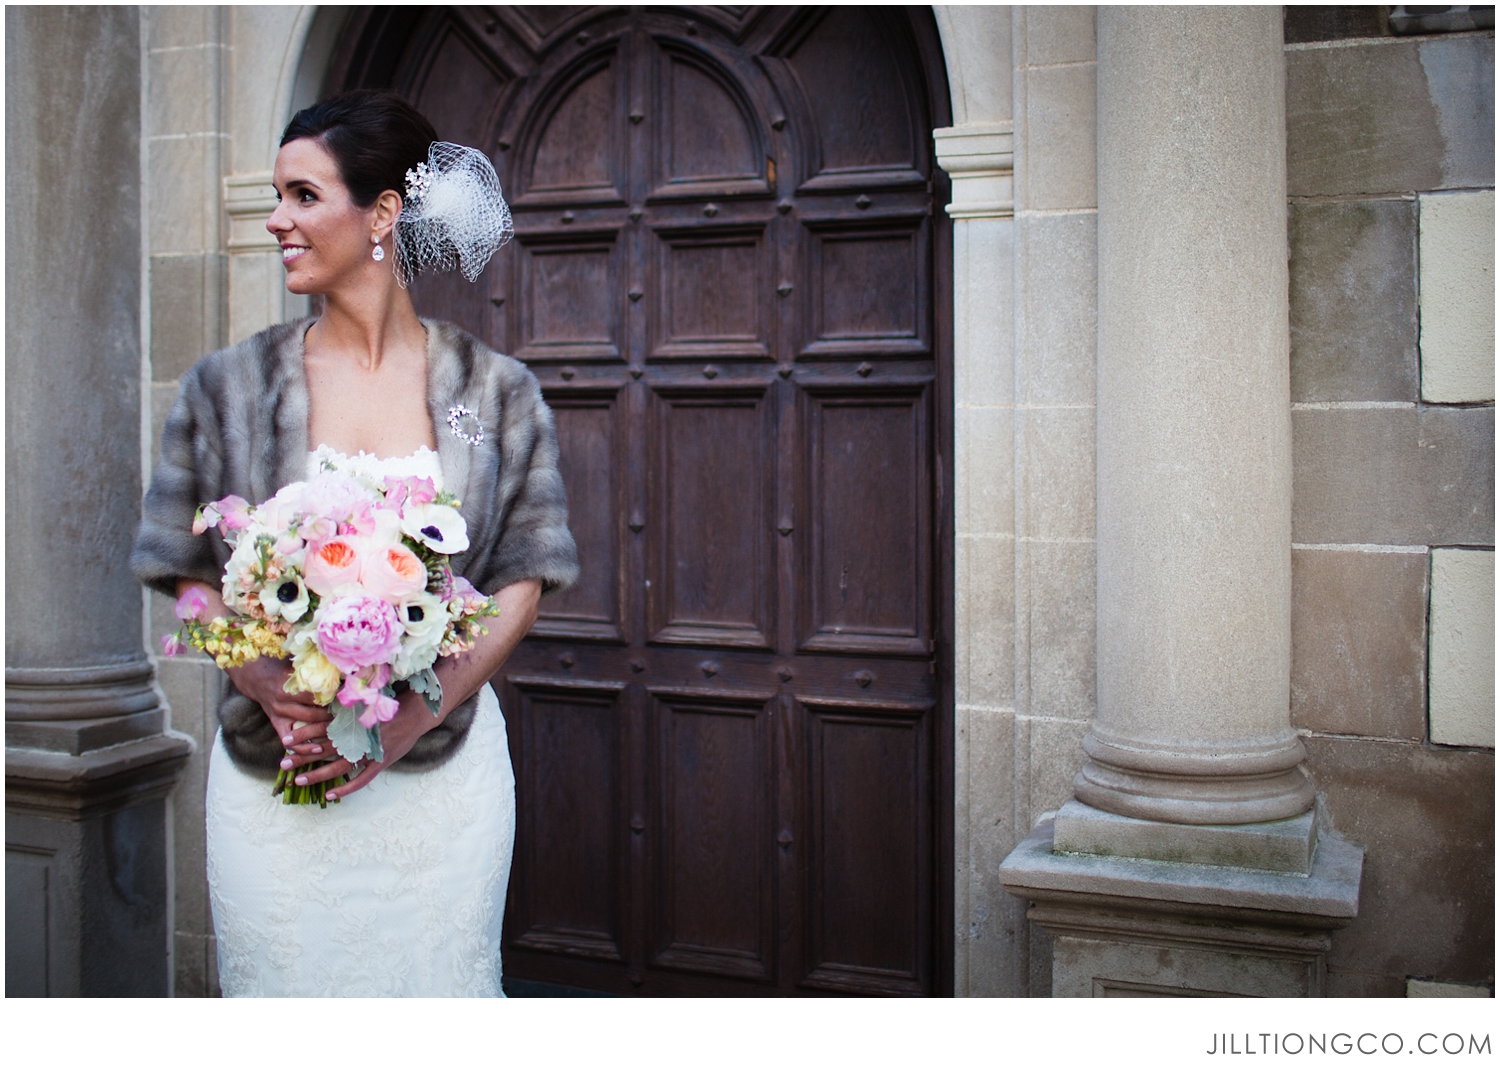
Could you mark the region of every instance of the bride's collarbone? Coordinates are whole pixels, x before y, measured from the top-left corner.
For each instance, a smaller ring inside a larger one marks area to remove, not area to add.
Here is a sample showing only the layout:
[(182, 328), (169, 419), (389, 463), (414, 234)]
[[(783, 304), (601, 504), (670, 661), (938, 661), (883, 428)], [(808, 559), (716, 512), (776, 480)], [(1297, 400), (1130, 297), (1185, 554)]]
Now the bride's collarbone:
[(405, 458), (422, 448), (436, 449), (435, 437), (423, 394), (413, 392), (394, 396), (358, 395), (331, 396), (321, 401), (314, 399), (309, 414), (308, 440), (311, 448), (323, 445), (351, 457), (362, 452), (384, 458)]

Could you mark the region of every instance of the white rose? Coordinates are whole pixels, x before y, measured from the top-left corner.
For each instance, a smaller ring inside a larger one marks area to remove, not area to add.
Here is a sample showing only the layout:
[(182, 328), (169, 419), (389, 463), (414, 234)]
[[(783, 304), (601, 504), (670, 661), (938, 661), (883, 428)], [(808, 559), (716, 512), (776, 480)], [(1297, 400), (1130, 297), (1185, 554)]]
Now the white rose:
[(420, 505), (408, 505), (403, 512), (401, 527), (405, 534), (441, 554), (452, 555), (466, 550), (469, 545), (466, 523), (459, 511), (452, 507), (434, 503)]

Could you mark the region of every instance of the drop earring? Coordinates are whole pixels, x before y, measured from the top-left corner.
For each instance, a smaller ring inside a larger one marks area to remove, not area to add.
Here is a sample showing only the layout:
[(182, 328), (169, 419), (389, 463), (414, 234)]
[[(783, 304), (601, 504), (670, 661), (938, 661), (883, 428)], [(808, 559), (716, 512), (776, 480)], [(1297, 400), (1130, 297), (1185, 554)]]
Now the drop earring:
[(376, 262), (380, 262), (384, 260), (386, 255), (384, 250), (378, 239), (375, 239), (375, 245), (372, 254), (372, 259)]

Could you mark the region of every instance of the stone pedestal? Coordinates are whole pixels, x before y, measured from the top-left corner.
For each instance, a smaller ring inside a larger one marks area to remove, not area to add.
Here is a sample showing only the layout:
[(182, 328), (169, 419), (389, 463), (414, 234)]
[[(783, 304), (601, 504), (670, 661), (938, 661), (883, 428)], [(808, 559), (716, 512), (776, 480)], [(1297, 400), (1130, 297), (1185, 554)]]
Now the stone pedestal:
[(1027, 917), (1053, 935), (1053, 996), (1060, 997), (1207, 996), (1306, 997), (1322, 995), (1331, 931), (1348, 924), (1357, 913), (1363, 851), (1326, 832), (1319, 840), (1307, 874), (1234, 868), (1217, 865), (1062, 853), (1055, 850), (1053, 821), (1041, 823), (1008, 857), (1000, 872), (1008, 891), (1033, 903)]
[(144, 649), (141, 590), (127, 566), (141, 498), (141, 55), (137, 8), (13, 7), (6, 9), (6, 690), (6, 996), (83, 995), (167, 995), (170, 991), (170, 869), (165, 800), (192, 744), (165, 731), (165, 714)]

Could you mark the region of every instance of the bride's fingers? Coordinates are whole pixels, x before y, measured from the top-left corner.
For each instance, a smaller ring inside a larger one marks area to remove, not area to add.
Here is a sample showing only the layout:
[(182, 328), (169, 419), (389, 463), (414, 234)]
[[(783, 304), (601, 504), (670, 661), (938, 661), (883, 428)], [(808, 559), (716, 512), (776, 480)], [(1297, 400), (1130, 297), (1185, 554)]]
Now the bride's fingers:
[(298, 774), (294, 779), (295, 784), (301, 786), (317, 784), (348, 773), (352, 770), (352, 766), (346, 759), (338, 758), (331, 762)]
[(330, 800), (348, 795), (368, 785), (385, 765), (379, 762), (371, 762), (363, 767), (357, 776), (347, 783), (327, 792), (327, 796)]
[(286, 750), (287, 754), (281, 762), (281, 767), (286, 770), (302, 766), (320, 759), (333, 759), (336, 751), (326, 737), (308, 742), (301, 743)]
[(316, 708), (316, 721), (309, 721), (302, 726), (289, 729), (282, 737), (282, 745), (295, 746), (326, 739), (329, 723), (326, 711)]

